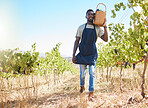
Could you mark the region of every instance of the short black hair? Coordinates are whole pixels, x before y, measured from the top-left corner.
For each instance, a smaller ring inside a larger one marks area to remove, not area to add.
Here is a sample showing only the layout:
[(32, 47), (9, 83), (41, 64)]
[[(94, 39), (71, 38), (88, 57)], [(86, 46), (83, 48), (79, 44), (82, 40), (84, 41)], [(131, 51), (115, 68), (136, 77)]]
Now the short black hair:
[(88, 9), (86, 13), (86, 16), (88, 12), (91, 11), (94, 13), (95, 12), (91, 9)]

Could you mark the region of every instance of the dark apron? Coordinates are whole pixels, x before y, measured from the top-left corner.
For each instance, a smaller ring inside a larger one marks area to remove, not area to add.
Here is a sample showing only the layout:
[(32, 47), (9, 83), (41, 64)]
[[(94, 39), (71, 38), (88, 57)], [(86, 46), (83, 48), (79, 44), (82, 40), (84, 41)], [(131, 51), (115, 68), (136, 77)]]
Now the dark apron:
[(98, 55), (97, 52), (96, 43), (95, 45), (97, 37), (97, 36), (95, 28), (95, 24), (94, 27), (94, 29), (88, 28), (86, 28), (87, 23), (86, 22), (85, 26), (84, 30), (83, 30), (81, 42), (79, 45), (79, 50), (80, 52), (76, 55), (77, 61), (76, 63), (78, 64), (93, 65), (94, 65), (97, 60)]

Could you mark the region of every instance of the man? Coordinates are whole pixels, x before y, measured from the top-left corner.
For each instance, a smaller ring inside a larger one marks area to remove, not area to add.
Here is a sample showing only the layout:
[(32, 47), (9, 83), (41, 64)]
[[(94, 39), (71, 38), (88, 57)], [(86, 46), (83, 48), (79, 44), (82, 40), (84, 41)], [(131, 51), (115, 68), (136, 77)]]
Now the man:
[[(80, 84), (81, 90), (80, 88), (80, 93), (84, 93), (83, 92), (85, 89), (84, 84), (85, 86), (85, 77), (87, 69), (87, 65), (89, 65), (89, 76), (90, 74), (89, 83), (89, 100), (92, 101), (94, 96), (93, 96), (95, 80), (95, 69), (98, 55), (97, 52), (96, 44), (95, 44), (97, 40), (97, 37), (99, 37), (105, 41), (106, 43), (108, 40), (108, 36), (106, 22), (106, 18), (103, 25), (104, 29), (104, 33), (103, 31), (100, 27), (93, 24), (94, 16), (94, 11), (92, 9), (88, 9), (90, 10), (87, 10), (86, 15), (87, 23), (80, 26), (79, 27), (77, 31), (76, 38), (74, 45), (73, 53), (73, 57), (72, 59), (73, 63), (78, 64), (80, 64)], [(80, 51), (76, 56), (76, 51), (78, 47), (79, 45), (79, 51)]]

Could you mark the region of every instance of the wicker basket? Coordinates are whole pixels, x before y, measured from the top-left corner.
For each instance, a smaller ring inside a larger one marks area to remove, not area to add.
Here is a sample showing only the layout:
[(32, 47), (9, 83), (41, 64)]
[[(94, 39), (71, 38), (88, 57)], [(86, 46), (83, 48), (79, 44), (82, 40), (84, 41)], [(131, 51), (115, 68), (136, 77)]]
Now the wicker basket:
[[(94, 20), (94, 24), (97, 25), (102, 26), (104, 24), (104, 20), (106, 17), (106, 11), (107, 9), (105, 4), (101, 3), (99, 3), (96, 8), (95, 19)], [(105, 7), (105, 12), (101, 11), (97, 11), (98, 7), (100, 4), (104, 5)]]

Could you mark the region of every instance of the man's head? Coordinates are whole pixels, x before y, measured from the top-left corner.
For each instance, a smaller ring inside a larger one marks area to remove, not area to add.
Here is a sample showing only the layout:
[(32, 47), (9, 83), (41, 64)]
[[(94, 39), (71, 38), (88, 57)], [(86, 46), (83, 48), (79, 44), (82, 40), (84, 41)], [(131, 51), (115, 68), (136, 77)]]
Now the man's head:
[(94, 11), (92, 9), (88, 9), (86, 13), (86, 18), (88, 22), (93, 22), (94, 16)]

